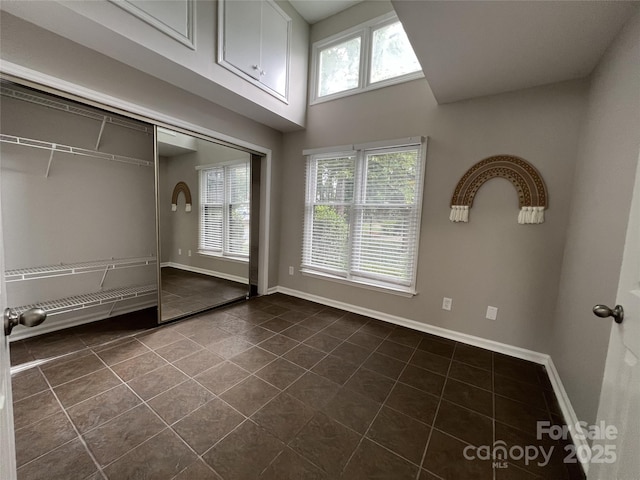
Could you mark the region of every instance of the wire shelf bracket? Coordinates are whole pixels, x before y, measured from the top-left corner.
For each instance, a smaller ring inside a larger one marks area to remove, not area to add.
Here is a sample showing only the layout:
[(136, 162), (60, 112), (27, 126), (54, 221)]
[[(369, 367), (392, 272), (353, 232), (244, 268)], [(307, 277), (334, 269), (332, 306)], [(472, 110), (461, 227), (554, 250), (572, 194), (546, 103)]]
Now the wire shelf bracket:
[[(0, 134), (0, 142), (47, 150), (51, 150), (52, 153), (57, 152), (89, 157), (139, 166), (152, 167), (154, 163), (151, 161), (118, 155), (95, 151), (78, 147), (69, 146), (43, 141), (21, 137)], [(50, 168), (53, 155), (51, 155), (49, 161), (49, 165), (47, 169), (47, 176)]]
[(51, 98), (45, 98), (34, 94), (11, 88), (4, 85), (0, 89), (0, 94), (3, 96), (66, 112), (86, 117), (103, 122), (103, 129), (105, 123), (108, 123), (149, 134), (153, 131), (152, 127), (148, 127), (135, 122), (130, 121), (113, 116), (105, 115), (92, 110), (73, 105), (67, 104), (61, 101), (57, 101)]
[(103, 260), (88, 262), (73, 263), (44, 266), (13, 269), (5, 271), (5, 282), (13, 282), (54, 277), (60, 276), (80, 274), (84, 273), (104, 271), (104, 274), (100, 286), (102, 286), (108, 272), (115, 269), (139, 267), (151, 265), (155, 265), (158, 262), (155, 256), (139, 257)]

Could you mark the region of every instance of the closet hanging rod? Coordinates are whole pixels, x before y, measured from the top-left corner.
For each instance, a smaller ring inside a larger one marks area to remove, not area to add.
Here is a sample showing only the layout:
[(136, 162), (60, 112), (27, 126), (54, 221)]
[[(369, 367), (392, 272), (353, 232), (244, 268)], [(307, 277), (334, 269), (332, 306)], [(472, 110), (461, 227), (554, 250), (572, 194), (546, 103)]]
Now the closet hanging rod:
[(135, 158), (95, 151), (78, 147), (69, 146), (43, 141), (2, 134), (0, 137), (0, 142), (54, 151), (58, 152), (90, 157), (105, 160), (135, 165), (139, 166), (152, 167), (154, 162)]
[(43, 106), (57, 110), (82, 116), (109, 123), (149, 134), (153, 131), (153, 127), (148, 127), (135, 122), (130, 121), (116, 117), (101, 114), (92, 110), (73, 105), (69, 105), (61, 101), (57, 101), (53, 99), (41, 97), (37, 95), (8, 87), (3, 85), (0, 89), (0, 94), (7, 97), (16, 99)]
[(73, 296), (60, 299), (45, 301), (13, 308), (11, 310), (17, 313), (18, 315), (32, 308), (43, 308), (47, 313), (47, 315), (54, 315), (73, 311), (112, 303), (158, 293), (155, 285), (143, 285), (139, 286), (126, 287), (107, 290), (99, 292)]
[(70, 275), (126, 268), (138, 267), (156, 264), (157, 260), (155, 256), (147, 257), (134, 257), (117, 259), (99, 260), (89, 262), (63, 263), (52, 265), (5, 270), (5, 282), (12, 282), (53, 277), (58, 276)]

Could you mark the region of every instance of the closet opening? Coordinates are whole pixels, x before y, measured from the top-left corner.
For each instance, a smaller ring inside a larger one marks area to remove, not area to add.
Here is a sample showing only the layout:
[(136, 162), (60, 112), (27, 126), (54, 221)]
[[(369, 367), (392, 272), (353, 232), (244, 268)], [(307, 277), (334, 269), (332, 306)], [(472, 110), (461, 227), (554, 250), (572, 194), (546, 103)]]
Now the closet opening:
[[(123, 334), (113, 320), (131, 325), (131, 335), (164, 322), (176, 320), (230, 302), (241, 301), (266, 290), (266, 253), (260, 248), (260, 239), (268, 236), (259, 214), (265, 214), (264, 191), (260, 187), (269, 153), (214, 137), (216, 132), (184, 128), (178, 120), (175, 126), (141, 115), (133, 104), (129, 112), (58, 90), (3, 76), (1, 81), (0, 172), (5, 268), (3, 274), (9, 307), (18, 315), (38, 306), (47, 312), (47, 321), (31, 330), (20, 325), (13, 329), (11, 342), (74, 327), (101, 330), (95, 341), (110, 341)], [(161, 141), (162, 131), (185, 137), (217, 152), (204, 167), (220, 163), (221, 152), (230, 155), (226, 187), (231, 197), (204, 212), (201, 187), (202, 170), (193, 165), (188, 177), (159, 179), (164, 157), (178, 165), (174, 158), (190, 152), (171, 150), (171, 142)], [(228, 249), (219, 256), (209, 248), (218, 240), (205, 244), (218, 225), (201, 225), (201, 218), (226, 217), (228, 229), (220, 238)], [(88, 346), (79, 332), (70, 343), (77, 351)], [(177, 233), (162, 232), (163, 216), (166, 224), (178, 224)], [(179, 253), (180, 259), (162, 257), (166, 243), (171, 254)], [(187, 218), (193, 228), (188, 233), (180, 222)], [(232, 161), (249, 164), (244, 171)], [(175, 301), (165, 304), (164, 291)], [(228, 269), (221, 266), (223, 261), (234, 265)], [(187, 298), (197, 290), (200, 298)], [(97, 327), (108, 319), (110, 327)], [(188, 280), (180, 287), (179, 276)], [(207, 293), (204, 284), (214, 285)], [(207, 266), (195, 260), (210, 261)], [(234, 182), (233, 177), (249, 183)], [(178, 301), (178, 291), (185, 297)]]

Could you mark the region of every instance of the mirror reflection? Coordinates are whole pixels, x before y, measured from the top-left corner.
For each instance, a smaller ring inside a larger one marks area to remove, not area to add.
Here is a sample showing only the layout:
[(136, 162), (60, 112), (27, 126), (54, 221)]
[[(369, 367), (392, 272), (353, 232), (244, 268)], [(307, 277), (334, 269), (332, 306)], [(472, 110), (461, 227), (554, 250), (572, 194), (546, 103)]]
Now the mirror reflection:
[(161, 323), (245, 297), (248, 293), (250, 220), (250, 154), (246, 152), (162, 128), (158, 128), (158, 188), (161, 292), (160, 297)]

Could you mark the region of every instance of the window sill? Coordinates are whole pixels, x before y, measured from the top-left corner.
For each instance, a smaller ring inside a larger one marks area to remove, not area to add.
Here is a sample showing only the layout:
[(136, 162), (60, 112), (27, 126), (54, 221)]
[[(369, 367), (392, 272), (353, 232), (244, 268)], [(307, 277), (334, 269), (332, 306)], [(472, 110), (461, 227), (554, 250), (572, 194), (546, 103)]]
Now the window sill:
[(248, 258), (234, 257), (216, 253), (203, 251), (198, 250), (196, 254), (206, 257), (210, 257), (222, 260), (238, 263), (246, 264), (250, 261)]
[(311, 106), (350, 96), (364, 93), (386, 87), (397, 85), (418, 79), (423, 79), (424, 75), (423, 71), (418, 71), (395, 77), (366, 85), (366, 86), (351, 89), (319, 97), (314, 97), (309, 104)]
[(384, 286), (372, 283), (367, 283), (363, 281), (351, 280), (329, 274), (306, 269), (303, 268), (299, 271), (305, 276), (327, 280), (347, 285), (400, 296), (407, 298), (410, 298), (419, 294), (413, 289), (400, 287), (396, 288), (388, 286)]

